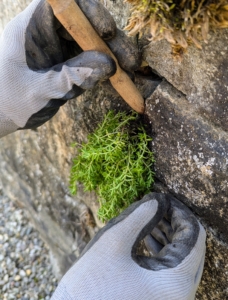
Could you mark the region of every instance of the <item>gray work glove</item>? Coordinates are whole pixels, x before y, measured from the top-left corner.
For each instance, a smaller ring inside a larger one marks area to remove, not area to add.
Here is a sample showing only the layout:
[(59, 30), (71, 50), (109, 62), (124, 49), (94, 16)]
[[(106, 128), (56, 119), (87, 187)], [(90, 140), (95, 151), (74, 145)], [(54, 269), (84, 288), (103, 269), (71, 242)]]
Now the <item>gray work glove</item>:
[[(135, 203), (128, 208), (118, 217), (110, 221), (95, 237), (88, 245), (81, 257), (62, 279), (51, 299), (56, 300), (137, 300), (193, 300), (201, 277), (204, 264), (206, 234), (202, 226), (188, 208), (171, 196), (163, 194), (152, 193), (147, 195), (140, 201)], [(154, 256), (148, 257), (137, 255), (136, 251), (138, 242), (147, 236), (147, 243)]]
[[(41, 125), (52, 117), (67, 100), (77, 97), (86, 89), (92, 88), (95, 84), (108, 78), (115, 73), (116, 66), (113, 60), (107, 55), (94, 51), (83, 52), (53, 15), (51, 7), (43, 0), (33, 0), (30, 5), (7, 25), (0, 39), (0, 137), (18, 129), (33, 128)], [(106, 9), (96, 0), (78, 0), (78, 4), (87, 16), (99, 34), (107, 43), (116, 55), (122, 68), (128, 71), (132, 71), (138, 67), (139, 61), (138, 50), (116, 27), (114, 20)]]

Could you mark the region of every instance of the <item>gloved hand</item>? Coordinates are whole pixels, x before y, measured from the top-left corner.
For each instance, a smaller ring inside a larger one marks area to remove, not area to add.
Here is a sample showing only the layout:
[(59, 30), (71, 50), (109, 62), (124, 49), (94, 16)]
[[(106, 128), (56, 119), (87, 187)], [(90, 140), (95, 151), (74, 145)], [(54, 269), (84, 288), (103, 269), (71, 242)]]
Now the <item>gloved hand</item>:
[[(81, 257), (62, 279), (51, 299), (56, 300), (72, 300), (76, 299), (85, 300), (140, 300), (189, 300), (193, 300), (202, 274), (205, 252), (205, 231), (201, 225), (187, 207), (169, 195), (152, 193), (147, 195), (140, 201), (133, 204), (118, 217), (110, 221), (95, 237), (88, 245)], [(139, 241), (149, 235), (146, 242), (152, 250), (154, 256), (148, 257), (137, 255), (136, 250)]]
[[(43, 0), (33, 0), (30, 5), (7, 25), (0, 39), (0, 137), (18, 129), (33, 128), (39, 126), (51, 118), (66, 101), (82, 94), (84, 90), (92, 87), (98, 82), (106, 79), (115, 73), (116, 68), (115, 63), (109, 56), (95, 51), (83, 52), (53, 15), (51, 7)], [(108, 44), (117, 57), (122, 68), (128, 71), (132, 71), (138, 67), (139, 61), (138, 49), (116, 28), (114, 20), (105, 8), (95, 0), (77, 0), (79, 5), (101, 37), (106, 40)]]

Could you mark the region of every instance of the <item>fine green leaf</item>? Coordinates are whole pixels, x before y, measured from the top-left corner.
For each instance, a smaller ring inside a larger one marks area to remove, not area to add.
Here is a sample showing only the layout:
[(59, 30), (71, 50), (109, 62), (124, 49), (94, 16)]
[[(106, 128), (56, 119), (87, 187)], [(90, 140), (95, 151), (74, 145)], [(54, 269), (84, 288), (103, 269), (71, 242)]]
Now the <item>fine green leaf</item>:
[(148, 145), (152, 140), (146, 133), (142, 124), (139, 124), (137, 114), (128, 115), (123, 112), (116, 113), (111, 110), (105, 117), (103, 121), (92, 134), (88, 135), (88, 142), (81, 145), (74, 143), (74, 147), (77, 147), (78, 152), (77, 156), (73, 159), (73, 165), (71, 169), (70, 180), (70, 189), (72, 194), (77, 194), (77, 182), (82, 183), (85, 191), (90, 191), (95, 190), (98, 196), (100, 207), (98, 215), (102, 221), (106, 221), (118, 215), (124, 209), (137, 199), (150, 191), (154, 180), (153, 179), (154, 174), (152, 170), (152, 166), (154, 161), (153, 153), (149, 150)]

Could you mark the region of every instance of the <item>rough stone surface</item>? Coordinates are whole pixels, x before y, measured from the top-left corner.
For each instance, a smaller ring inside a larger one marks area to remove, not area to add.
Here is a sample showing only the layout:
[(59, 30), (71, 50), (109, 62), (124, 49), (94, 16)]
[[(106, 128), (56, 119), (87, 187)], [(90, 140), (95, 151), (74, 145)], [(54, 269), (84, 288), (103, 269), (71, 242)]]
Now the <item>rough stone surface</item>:
[(223, 29), (210, 34), (208, 44), (204, 44), (203, 49), (199, 50), (194, 47), (189, 47), (188, 53), (185, 53), (179, 61), (173, 59), (170, 46), (166, 41), (162, 41), (155, 44), (151, 44), (145, 47), (144, 57), (151, 67), (169, 82), (178, 90), (185, 94), (188, 101), (193, 106), (195, 111), (204, 118), (208, 120), (214, 127), (219, 127), (226, 132), (228, 131), (228, 100), (227, 96), (228, 86), (228, 69), (227, 65), (228, 49), (228, 30)]
[(207, 300), (214, 299), (218, 300), (223, 299), (227, 299), (228, 292), (228, 288), (227, 284), (228, 280), (228, 265), (227, 256), (228, 254), (227, 245), (215, 238), (214, 233), (209, 229), (207, 232), (207, 248), (204, 271), (200, 286), (198, 290), (196, 300)]
[(114, 18), (120, 29), (123, 29), (126, 25), (128, 21), (128, 18), (130, 14), (130, 10), (131, 6), (126, 2), (123, 7), (123, 1), (121, 0), (102, 0), (99, 2), (102, 2), (104, 6), (108, 9)]
[(227, 166), (228, 158), (228, 134), (198, 113), (182, 93), (177, 91), (174, 87), (165, 81), (164, 81), (147, 100), (146, 113), (152, 125), (153, 143), (153, 150), (155, 153), (155, 169), (156, 177), (167, 186), (169, 191), (176, 195), (176, 197), (182, 200), (198, 214), (205, 219), (208, 225), (217, 230), (217, 235), (225, 241), (228, 242), (228, 233), (227, 229), (228, 221), (228, 170)]
[(31, 1), (32, 0), (1, 0), (0, 3), (0, 36), (2, 32), (7, 23), (16, 15), (22, 11)]
[[(156, 73), (163, 77), (163, 82), (155, 89), (160, 81), (153, 82), (146, 78), (137, 77), (137, 84), (146, 99), (146, 120), (151, 124), (153, 140), (153, 150), (156, 156), (156, 180), (155, 189), (159, 191), (168, 191), (192, 208), (202, 221), (208, 232), (206, 262), (202, 280), (196, 299), (228, 299), (228, 267), (227, 263), (228, 251), (228, 221), (227, 217), (228, 185), (228, 178), (227, 87), (227, 42), (228, 34), (226, 30), (211, 33), (209, 44), (204, 46), (202, 51), (190, 47), (179, 62), (172, 59), (169, 45), (163, 41), (145, 46), (143, 50), (144, 59)], [(85, 194), (81, 187), (79, 194), (73, 198), (68, 192), (68, 180), (72, 157), (76, 154), (70, 146), (73, 141), (86, 141), (87, 134), (92, 131), (97, 123), (109, 109), (130, 110), (106, 82), (80, 97), (67, 103), (52, 120), (35, 131), (21, 131), (0, 140), (0, 164), (1, 170), (0, 179), (3, 190), (12, 199), (23, 206), (29, 212), (31, 220), (39, 230), (42, 237), (51, 249), (53, 258), (58, 262), (58, 273), (60, 277), (78, 256), (85, 245), (102, 224), (96, 218), (97, 205), (94, 193)], [(101, 0), (112, 13), (120, 28), (126, 25), (129, 9), (121, 0)], [(30, 1), (16, 0), (18, 1), (1, 1), (0, 11), (5, 13), (0, 18), (0, 30), (12, 16)]]

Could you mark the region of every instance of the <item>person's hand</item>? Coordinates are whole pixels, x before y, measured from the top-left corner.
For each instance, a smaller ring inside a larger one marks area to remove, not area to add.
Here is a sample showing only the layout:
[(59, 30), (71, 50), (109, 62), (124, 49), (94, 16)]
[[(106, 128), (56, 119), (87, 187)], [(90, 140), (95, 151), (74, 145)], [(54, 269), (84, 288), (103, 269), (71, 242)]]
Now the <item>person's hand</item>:
[[(193, 300), (202, 274), (204, 263), (206, 234), (202, 226), (188, 208), (170, 195), (150, 193), (140, 201), (133, 204), (116, 218), (111, 220), (95, 237), (88, 245), (81, 257), (62, 279), (51, 299), (56, 300), (115, 300), (152, 300)], [(136, 254), (139, 241), (145, 238), (149, 249), (153, 256), (149, 257)]]
[[(94, 51), (83, 52), (53, 15), (51, 7), (43, 0), (33, 0), (30, 5), (7, 25), (0, 39), (0, 137), (19, 129), (38, 127), (51, 118), (66, 101), (82, 94), (84, 90), (92, 87), (100, 81), (105, 80), (115, 73), (116, 67), (115, 62), (107, 55)], [(99, 34), (107, 43), (117, 57), (122, 68), (128, 71), (132, 71), (138, 67), (139, 63), (138, 50), (122, 32), (116, 28), (115, 22), (107, 10), (95, 0), (78, 0), (79, 5)]]

